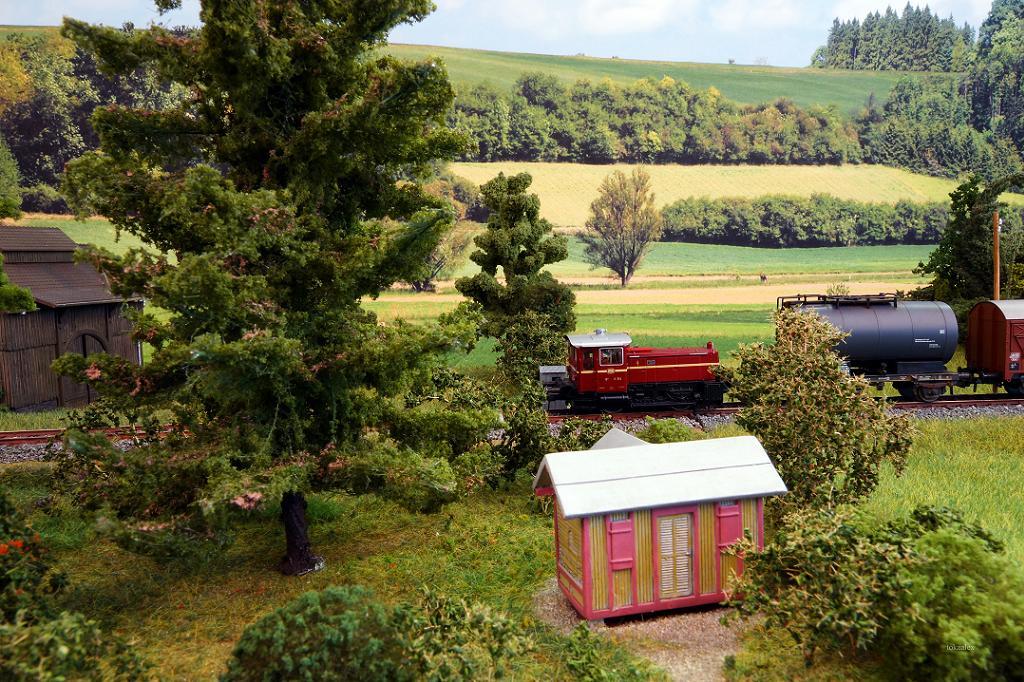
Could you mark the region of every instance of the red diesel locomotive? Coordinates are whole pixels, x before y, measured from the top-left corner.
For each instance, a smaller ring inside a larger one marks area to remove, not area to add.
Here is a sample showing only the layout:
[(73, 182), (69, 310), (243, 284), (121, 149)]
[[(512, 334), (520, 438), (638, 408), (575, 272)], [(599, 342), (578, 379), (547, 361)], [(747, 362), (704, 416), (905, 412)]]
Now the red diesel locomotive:
[(623, 333), (610, 333), (598, 328), (594, 333), (567, 335), (567, 365), (540, 367), (540, 378), (547, 394), (547, 409), (551, 411), (594, 412), (609, 412), (623, 409), (672, 408), (722, 405), (726, 387), (714, 374), (714, 368), (719, 365), (719, 355), (712, 342), (700, 348), (666, 348), (634, 347), (630, 335)]

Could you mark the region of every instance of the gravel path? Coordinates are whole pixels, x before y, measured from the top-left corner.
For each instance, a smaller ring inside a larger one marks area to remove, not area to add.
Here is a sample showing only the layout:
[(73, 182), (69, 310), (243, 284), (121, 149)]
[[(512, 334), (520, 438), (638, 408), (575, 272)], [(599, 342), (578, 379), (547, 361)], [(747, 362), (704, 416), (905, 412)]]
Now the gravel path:
[[(719, 620), (730, 610), (717, 606), (607, 620), (604, 625), (593, 626), (596, 633), (611, 639), (638, 655), (647, 658), (668, 673), (671, 679), (698, 682), (723, 680), (722, 667), (725, 656), (736, 653), (739, 647), (739, 635), (746, 626), (740, 623), (723, 626)], [(537, 617), (563, 634), (569, 634), (582, 620), (558, 588), (554, 578), (534, 596), (534, 612)]]

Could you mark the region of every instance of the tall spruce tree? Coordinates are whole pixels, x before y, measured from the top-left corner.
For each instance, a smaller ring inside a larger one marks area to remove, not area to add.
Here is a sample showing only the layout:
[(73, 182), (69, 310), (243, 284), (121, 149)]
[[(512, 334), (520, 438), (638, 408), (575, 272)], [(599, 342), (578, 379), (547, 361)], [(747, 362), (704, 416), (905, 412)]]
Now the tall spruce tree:
[(491, 212), (485, 232), (475, 238), (476, 251), (469, 258), (481, 267), (481, 273), (456, 281), (458, 291), (480, 304), (484, 314), (483, 333), (498, 340), (501, 353), (499, 364), (513, 379), (522, 380), (535, 375), (537, 364), (549, 364), (558, 359), (562, 347), (561, 336), (575, 329), (574, 295), (568, 286), (557, 281), (545, 267), (567, 258), (567, 242), (564, 237), (552, 235), (552, 225), (540, 216), (540, 199), (527, 191), (532, 181), (530, 174), (523, 173), (510, 177), (500, 174), (480, 188), (484, 202)]
[[(342, 488), (355, 492), (384, 487), (414, 507), (427, 508), (450, 495), (455, 484), (449, 461), (388, 428), (388, 420), (406, 411), (405, 392), (453, 344), (454, 330), (382, 324), (359, 303), (415, 272), (453, 221), (450, 206), (424, 192), (417, 180), (434, 160), (454, 157), (464, 142), (443, 123), (454, 96), (444, 68), (434, 61), (403, 62), (376, 50), (396, 25), (422, 20), (434, 8), (430, 0), (202, 0), (200, 29), (188, 35), (154, 27), (129, 33), (68, 19), (62, 32), (94, 55), (103, 71), (123, 75), (148, 66), (160, 81), (183, 85), (192, 96), (172, 109), (159, 111), (120, 106), (102, 108), (92, 117), (102, 148), (69, 164), (64, 189), (78, 213), (97, 212), (151, 247), (121, 256), (93, 250), (89, 259), (108, 275), (116, 292), (141, 294), (168, 314), (134, 316), (135, 334), (156, 348), (144, 368), (105, 355), (58, 360), (59, 371), (95, 386), (110, 404), (150, 425), (170, 409), (176, 429), (121, 455), (102, 438), (69, 431), (68, 456), (61, 464), (61, 485), (83, 505), (109, 508), (119, 538), (131, 547), (159, 554), (181, 551), (187, 545), (227, 541), (232, 519), (244, 510), (279, 500), (287, 543), (281, 571), (297, 575), (322, 566), (307, 537), (304, 492), (317, 488)], [(157, 0), (161, 10), (177, 6), (181, 0)]]

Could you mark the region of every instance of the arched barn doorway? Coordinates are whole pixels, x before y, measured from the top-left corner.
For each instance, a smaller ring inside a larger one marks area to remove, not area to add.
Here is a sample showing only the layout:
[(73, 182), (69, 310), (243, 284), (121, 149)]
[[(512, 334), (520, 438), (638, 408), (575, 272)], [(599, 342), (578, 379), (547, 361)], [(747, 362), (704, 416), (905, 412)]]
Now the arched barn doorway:
[[(98, 398), (98, 394), (85, 383), (76, 383), (66, 377), (61, 377), (62, 403), (68, 407), (76, 407), (86, 405)], [(65, 346), (64, 353), (86, 356), (107, 351), (107, 345), (103, 339), (95, 333), (83, 332), (72, 338)]]

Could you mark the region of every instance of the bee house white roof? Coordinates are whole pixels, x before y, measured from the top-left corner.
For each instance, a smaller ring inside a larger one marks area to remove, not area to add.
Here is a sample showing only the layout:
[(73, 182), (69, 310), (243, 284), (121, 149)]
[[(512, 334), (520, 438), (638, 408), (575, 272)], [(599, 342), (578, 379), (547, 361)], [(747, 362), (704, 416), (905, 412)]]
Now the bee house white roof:
[(753, 435), (678, 443), (654, 444), (647, 443), (598, 448), (585, 451), (551, 453), (545, 456), (535, 477), (534, 488), (552, 488), (565, 516), (570, 518), (641, 509), (784, 494), (787, 488), (758, 440)]
[(629, 433), (613, 427), (592, 446), (589, 450), (607, 449), (619, 447), (625, 447), (641, 445), (648, 445), (647, 442)]

